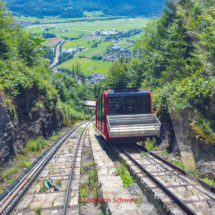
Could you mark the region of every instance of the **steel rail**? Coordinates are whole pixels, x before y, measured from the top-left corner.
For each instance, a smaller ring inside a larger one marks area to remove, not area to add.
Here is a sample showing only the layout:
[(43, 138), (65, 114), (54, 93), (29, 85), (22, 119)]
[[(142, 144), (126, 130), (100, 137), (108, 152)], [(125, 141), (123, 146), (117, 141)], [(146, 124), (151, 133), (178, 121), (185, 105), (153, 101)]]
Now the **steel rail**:
[(77, 145), (76, 148), (75, 157), (74, 155), (73, 163), (71, 169), (69, 180), (67, 187), (66, 198), (65, 198), (63, 210), (62, 215), (66, 215), (67, 213), (69, 200), (69, 196), (70, 192), (71, 184), (73, 177), (74, 168), (75, 164), (78, 151), (78, 149), (80, 144), (83, 139), (84, 135), (86, 131), (86, 129), (91, 122), (89, 122), (85, 127), (83, 131), (82, 132)]
[[(162, 164), (157, 161), (153, 158), (150, 157), (146, 154), (147, 157), (157, 163), (157, 165), (159, 165), (164, 169), (167, 171), (171, 172), (172, 173), (180, 179), (189, 184), (194, 188), (201, 192), (205, 195), (209, 197), (210, 198), (215, 201), (215, 198), (206, 193), (200, 189), (198, 188), (194, 185), (185, 179), (181, 177), (181, 176), (177, 174), (173, 171), (169, 169)], [(141, 154), (141, 150), (138, 149), (140, 152)]]
[(171, 198), (174, 203), (185, 213), (191, 215), (196, 215), (196, 213), (181, 200), (173, 193), (166, 187), (157, 179), (149, 172), (138, 162), (126, 152), (123, 148), (117, 147), (121, 152), (122, 152), (134, 163), (157, 185), (158, 185), (159, 189), (160, 187), (164, 193), (170, 198)]
[[(215, 187), (214, 187), (211, 185), (207, 183), (193, 175), (189, 173), (177, 166), (170, 162), (155, 154), (151, 152), (149, 154), (156, 158), (157, 159), (161, 161), (167, 165), (179, 171), (185, 175), (186, 175), (190, 176), (194, 178), (200, 183), (202, 187), (206, 189), (210, 192), (214, 194), (215, 194)], [(143, 147), (137, 144), (136, 143), (137, 148), (148, 153), (148, 150), (147, 150)], [(184, 178), (183, 180), (185, 180)]]
[[(44, 168), (48, 162), (69, 136), (76, 130), (86, 122), (81, 122), (83, 123), (80, 123), (65, 134), (57, 141), (53, 144), (54, 147), (47, 150), (48, 151), (46, 155), (39, 160), (39, 162), (32, 168), (28, 174), (23, 177), (20, 181), (8, 194), (1, 202), (0, 213), (5, 214), (10, 214), (15, 207), (18, 202), (28, 189), (36, 178)], [(9, 203), (13, 200), (14, 200), (10, 206)]]

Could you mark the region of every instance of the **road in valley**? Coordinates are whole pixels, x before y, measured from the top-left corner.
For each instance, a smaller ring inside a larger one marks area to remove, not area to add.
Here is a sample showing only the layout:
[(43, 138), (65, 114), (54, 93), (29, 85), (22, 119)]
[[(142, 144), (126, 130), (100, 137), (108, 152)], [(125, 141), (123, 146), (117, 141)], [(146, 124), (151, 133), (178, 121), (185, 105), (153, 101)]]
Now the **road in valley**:
[(52, 69), (58, 62), (58, 60), (60, 53), (60, 48), (61, 46), (64, 42), (64, 40), (62, 41), (57, 45), (56, 50), (56, 56), (53, 63), (51, 65)]

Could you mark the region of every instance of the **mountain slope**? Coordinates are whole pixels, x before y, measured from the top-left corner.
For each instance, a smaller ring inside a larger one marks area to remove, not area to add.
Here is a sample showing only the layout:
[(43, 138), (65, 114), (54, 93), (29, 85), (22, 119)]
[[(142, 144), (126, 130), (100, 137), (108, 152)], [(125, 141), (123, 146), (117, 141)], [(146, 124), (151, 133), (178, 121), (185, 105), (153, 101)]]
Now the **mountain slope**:
[(129, 16), (133, 17), (142, 15), (148, 17), (155, 16), (160, 14), (165, 0), (156, 0), (152, 1), (142, 0), (125, 0), (127, 1), (119, 0), (59, 0), (6, 0), (7, 7), (17, 15), (21, 15), (38, 16), (38, 17), (45, 16), (56, 16), (60, 15), (60, 16), (65, 18), (70, 17), (70, 18), (75, 17), (83, 17), (83, 11), (103, 11), (104, 14), (109, 15), (125, 16)]

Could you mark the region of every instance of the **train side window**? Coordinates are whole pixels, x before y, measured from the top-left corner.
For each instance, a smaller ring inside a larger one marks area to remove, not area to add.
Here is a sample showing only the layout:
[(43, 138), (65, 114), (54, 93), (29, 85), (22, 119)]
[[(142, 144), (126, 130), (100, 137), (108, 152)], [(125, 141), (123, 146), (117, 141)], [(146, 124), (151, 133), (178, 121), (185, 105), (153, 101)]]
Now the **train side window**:
[(97, 119), (100, 120), (100, 108), (101, 104), (100, 106), (100, 101), (99, 99), (97, 103), (98, 107), (97, 114)]
[(99, 106), (99, 102), (97, 100), (97, 114), (96, 112), (97, 116), (97, 120), (100, 120), (98, 118)]
[(103, 114), (102, 113), (103, 109), (102, 104), (103, 106), (102, 101), (102, 96), (100, 100), (101, 104), (101, 112), (100, 113), (101, 121), (103, 121), (103, 117), (102, 119)]
[(100, 121), (102, 121), (102, 99), (100, 99), (99, 102), (100, 106), (100, 110), (99, 115)]
[(105, 122), (106, 121), (105, 118), (105, 98), (103, 95), (102, 100), (102, 121)]
[(101, 122), (101, 110), (102, 112), (101, 107), (101, 98), (99, 101), (100, 108), (99, 113), (99, 118)]

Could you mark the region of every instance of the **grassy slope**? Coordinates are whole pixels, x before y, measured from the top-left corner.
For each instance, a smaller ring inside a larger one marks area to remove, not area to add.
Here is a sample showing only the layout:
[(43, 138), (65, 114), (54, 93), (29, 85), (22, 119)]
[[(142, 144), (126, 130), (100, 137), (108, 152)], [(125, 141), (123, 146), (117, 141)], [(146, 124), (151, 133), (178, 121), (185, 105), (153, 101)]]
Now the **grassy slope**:
[(49, 44), (47, 41), (47, 40), (41, 44), (44, 46), (54, 46), (54, 44)]
[(125, 47), (126, 47), (130, 45), (131, 44), (123, 43), (116, 46)]
[(98, 30), (104, 30), (109, 28), (111, 29), (124, 30), (128, 30), (143, 27), (149, 21), (144, 19), (142, 20), (133, 20), (135, 21), (127, 20), (118, 20), (104, 21), (86, 22), (77, 23), (61, 24), (62, 27), (66, 27), (79, 29), (95, 31)]
[(24, 30), (28, 32), (34, 33), (41, 32), (41, 27), (37, 26), (38, 27), (33, 27), (25, 28)]
[(101, 50), (102, 52), (103, 50), (104, 49), (109, 46), (115, 44), (111, 42), (105, 42), (97, 45), (99, 46), (96, 48), (90, 48), (78, 54), (77, 55), (77, 56), (81, 56), (90, 54)]
[(124, 39), (128, 40), (132, 40), (136, 41), (141, 39), (141, 38), (144, 33), (145, 32), (141, 32), (141, 33), (134, 35), (130, 37), (124, 38)]
[(107, 53), (107, 49), (105, 47), (105, 49), (96, 53), (89, 56), (89, 58), (93, 58), (92, 57), (101, 55), (105, 53), (106, 51)]
[[(80, 58), (75, 58), (62, 64), (58, 67), (66, 68), (72, 70), (73, 64), (74, 66), (77, 62), (80, 63), (81, 71), (85, 71), (84, 72), (85, 75), (89, 75), (93, 72), (96, 72), (102, 74), (107, 74), (108, 71), (111, 66), (111, 63), (107, 62), (103, 62), (95, 60), (83, 58), (79, 59)], [(96, 70), (95, 68), (96, 65)]]
[(69, 33), (65, 32), (60, 33), (54, 32), (53, 32), (56, 36), (65, 37), (72, 38), (77, 37), (81, 35), (81, 33), (77, 32), (67, 32)]
[[(63, 45), (63, 48), (67, 49), (74, 48), (75, 48), (79, 45), (80, 47), (84, 47), (89, 48), (94, 44), (93, 39), (79, 39), (81, 40), (76, 40), (70, 41)], [(99, 39), (95, 39), (95, 42), (99, 42), (101, 40)], [(90, 44), (87, 43), (89, 40)]]

